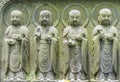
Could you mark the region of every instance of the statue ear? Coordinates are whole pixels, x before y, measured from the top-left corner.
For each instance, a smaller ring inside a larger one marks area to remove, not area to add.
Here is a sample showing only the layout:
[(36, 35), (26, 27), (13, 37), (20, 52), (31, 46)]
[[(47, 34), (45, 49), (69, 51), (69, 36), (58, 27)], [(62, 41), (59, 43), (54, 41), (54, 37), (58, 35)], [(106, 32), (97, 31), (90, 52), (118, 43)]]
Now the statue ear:
[(53, 25), (53, 21), (51, 17), (50, 21), (50, 25)]
[(98, 16), (98, 24), (102, 23), (101, 22), (100, 16)]
[(20, 23), (21, 21), (21, 24), (24, 24), (24, 18), (22, 16)]
[(69, 26), (70, 24), (70, 17), (69, 16), (67, 21)]

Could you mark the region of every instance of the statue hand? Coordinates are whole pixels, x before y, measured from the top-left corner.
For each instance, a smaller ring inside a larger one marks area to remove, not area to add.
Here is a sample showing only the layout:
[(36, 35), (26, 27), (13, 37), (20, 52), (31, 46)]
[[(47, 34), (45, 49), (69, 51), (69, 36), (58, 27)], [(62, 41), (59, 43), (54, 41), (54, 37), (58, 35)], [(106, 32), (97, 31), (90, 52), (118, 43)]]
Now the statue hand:
[(74, 46), (75, 44), (76, 43), (72, 40), (69, 40), (68, 45), (70, 46)]
[(76, 39), (78, 40), (82, 40), (82, 36), (78, 35), (76, 35)]
[(97, 30), (97, 34), (99, 38), (103, 38), (104, 33), (103, 33), (102, 29), (98, 29), (100, 30)]
[(14, 34), (13, 37), (14, 38), (17, 40), (21, 40), (22, 38), (20, 34)]
[(20, 36), (17, 36), (19, 37), (15, 39), (19, 40), (22, 40), (22, 37)]
[(15, 44), (17, 42), (13, 39), (6, 39), (4, 40), (10, 44)]
[(113, 40), (113, 38), (111, 34), (107, 33), (106, 35), (105, 33), (105, 37), (110, 40)]
[(66, 44), (69, 42), (67, 40), (63, 40), (63, 43)]
[(51, 41), (52, 39), (53, 38), (49, 35), (48, 35), (44, 38), (48, 41)]

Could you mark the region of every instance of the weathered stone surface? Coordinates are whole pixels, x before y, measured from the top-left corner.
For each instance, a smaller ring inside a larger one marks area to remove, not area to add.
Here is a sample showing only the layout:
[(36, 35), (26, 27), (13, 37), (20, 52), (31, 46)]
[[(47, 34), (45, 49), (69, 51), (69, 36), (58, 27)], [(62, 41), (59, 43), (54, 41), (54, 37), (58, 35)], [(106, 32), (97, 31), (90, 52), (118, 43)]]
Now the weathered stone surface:
[[(8, 26), (11, 25), (11, 12), (14, 10), (21, 10), (25, 17), (24, 21), (22, 21), (22, 25), (23, 25), (29, 29), (30, 43), (30, 50), (28, 53), (30, 54), (28, 60), (29, 58), (29, 62), (26, 64), (29, 66), (24, 66), (28, 75), (29, 76), (24, 76), (31, 79), (30, 81), (36, 79), (36, 72), (39, 71), (35, 69), (37, 69), (38, 62), (37, 59), (38, 57), (36, 51), (36, 46), (34, 38), (34, 32), (37, 26), (38, 28), (39, 24), (39, 15), (40, 11), (45, 10), (50, 10), (54, 23), (53, 21), (53, 26), (57, 29), (59, 33), (58, 42), (59, 49), (56, 51), (58, 54), (56, 58), (56, 70), (55, 79), (65, 79), (67, 66), (68, 62), (66, 61), (68, 57), (66, 54), (64, 56), (63, 52), (64, 50), (68, 51), (63, 47), (63, 29), (68, 25), (68, 21), (67, 20), (69, 15), (68, 14), (70, 11), (75, 9), (80, 11), (81, 15), (82, 22), (84, 23), (83, 25), (87, 31), (87, 36), (88, 44), (87, 46), (88, 50), (87, 54), (86, 59), (88, 62), (85, 64), (87, 67), (86, 79), (90, 80), (91, 79), (95, 79), (95, 74), (92, 73), (97, 70), (94, 69), (95, 66), (93, 61), (93, 57), (92, 48), (93, 43), (92, 38), (93, 40), (92, 32), (95, 26), (98, 25), (98, 13), (100, 9), (107, 8), (111, 10), (113, 16), (112, 19), (112, 25), (117, 29), (118, 33), (118, 41), (120, 41), (120, 21), (118, 21), (120, 16), (120, 10), (119, 12), (120, 6), (120, 1), (118, 0), (75, 0), (32, 0), (0, 0), (0, 43), (0, 60), (1, 58), (0, 67), (0, 79), (2, 79), (5, 77), (4, 74), (8, 73), (8, 70), (11, 70), (3, 67), (8, 66), (9, 68), (9, 65), (5, 64), (6, 60), (4, 60), (5, 55), (6, 51), (5, 53), (6, 48), (2, 48), (5, 46), (4, 35), (5, 37), (5, 32)], [(117, 69), (118, 70), (116, 73), (118, 79), (120, 79), (120, 70), (120, 56), (118, 55), (116, 60), (118, 60), (114, 62), (118, 62)], [(120, 42), (117, 43), (119, 43), (118, 45), (120, 48)], [(72, 6), (76, 4), (78, 5), (76, 6)], [(83, 5), (81, 6), (79, 8), (79, 5)], [(19, 82), (21, 81), (17, 81), (15, 82)], [(87, 13), (85, 13), (86, 10), (87, 12)], [(3, 81), (1, 80), (0, 80), (1, 82)], [(6, 73), (4, 72), (7, 71)], [(88, 15), (85, 14), (87, 14), (88, 13)], [(30, 66), (30, 70), (29, 68)]]
[(37, 81), (33, 81), (36, 82), (59, 82), (56, 80), (35, 80)]
[(31, 81), (23, 80), (18, 80), (20, 81), (16, 80), (3, 80), (3, 82), (29, 82)]
[(119, 80), (117, 80), (105, 81), (95, 80), (91, 80), (91, 82), (119, 82)]

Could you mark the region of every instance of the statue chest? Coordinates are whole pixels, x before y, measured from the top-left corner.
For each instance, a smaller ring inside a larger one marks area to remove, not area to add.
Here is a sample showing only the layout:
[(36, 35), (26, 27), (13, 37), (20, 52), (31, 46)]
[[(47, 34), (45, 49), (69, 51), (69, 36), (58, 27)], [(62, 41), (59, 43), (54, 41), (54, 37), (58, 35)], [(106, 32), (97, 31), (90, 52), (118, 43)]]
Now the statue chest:
[(16, 34), (20, 34), (20, 29), (14, 29), (12, 28), (9, 33), (10, 36), (14, 36)]
[(81, 35), (82, 35), (82, 30), (80, 29), (75, 29), (71, 28), (69, 32), (67, 37), (72, 39), (76, 39), (76, 36)]

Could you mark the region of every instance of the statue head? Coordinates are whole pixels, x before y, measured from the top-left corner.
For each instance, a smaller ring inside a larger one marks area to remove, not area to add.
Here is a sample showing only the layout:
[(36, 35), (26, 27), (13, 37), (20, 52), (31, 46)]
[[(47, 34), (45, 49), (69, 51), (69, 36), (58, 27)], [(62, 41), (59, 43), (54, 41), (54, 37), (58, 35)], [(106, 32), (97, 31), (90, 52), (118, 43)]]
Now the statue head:
[(73, 26), (81, 26), (82, 25), (81, 18), (81, 14), (79, 10), (71, 10), (69, 13), (69, 20), (68, 20), (70, 25)]
[(12, 25), (17, 26), (21, 25), (21, 22), (23, 18), (23, 16), (22, 12), (18, 10), (15, 10), (11, 12), (11, 19)]
[(51, 17), (51, 12), (48, 10), (44, 10), (40, 12), (40, 19), (39, 17), (40, 25), (43, 26), (50, 26), (51, 24), (51, 20), (52, 22)]
[(110, 25), (111, 23), (112, 17), (112, 13), (110, 9), (106, 8), (102, 9), (99, 11), (99, 17), (98, 18), (99, 24), (106, 26)]

